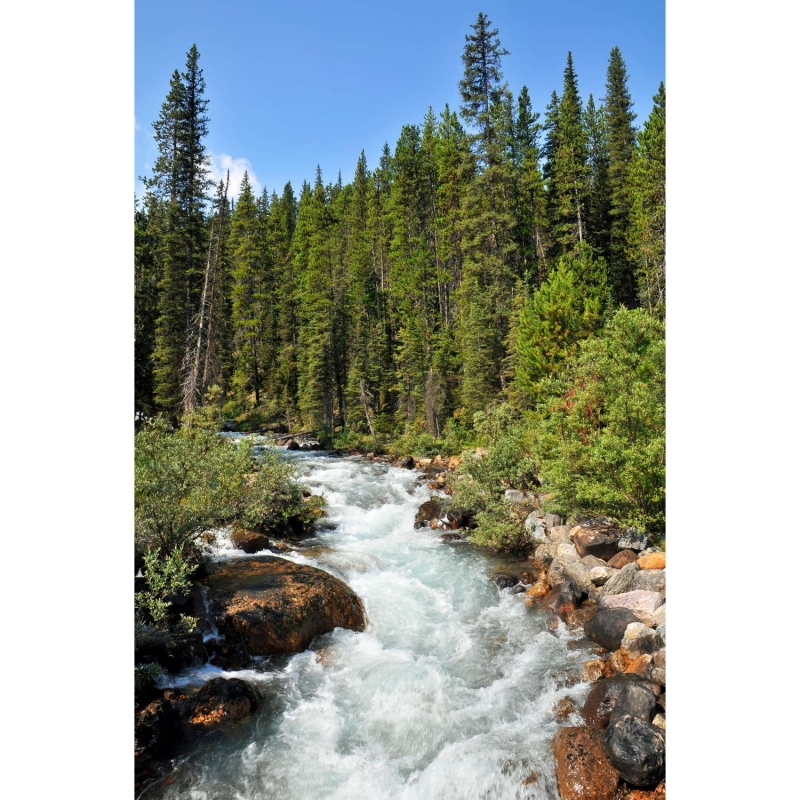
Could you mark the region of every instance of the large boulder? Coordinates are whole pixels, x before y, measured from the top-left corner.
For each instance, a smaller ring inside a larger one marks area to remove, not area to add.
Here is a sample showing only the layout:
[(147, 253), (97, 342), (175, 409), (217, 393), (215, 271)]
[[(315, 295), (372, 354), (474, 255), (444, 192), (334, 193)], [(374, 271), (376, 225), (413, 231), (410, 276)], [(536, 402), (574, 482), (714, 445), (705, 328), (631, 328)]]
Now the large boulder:
[(618, 542), (618, 546), (619, 550), (631, 549), (640, 553), (650, 547), (651, 540), (648, 534), (641, 532), (636, 527), (632, 527), (627, 529)]
[(511, 588), (513, 586), (518, 583), (518, 577), (504, 570), (496, 570), (490, 579), (501, 589)]
[(653, 696), (655, 705), (659, 688), (655, 683), (645, 680), (638, 675), (629, 673), (621, 673), (612, 676), (600, 679), (592, 688), (587, 696), (581, 713), (587, 725), (602, 729), (607, 727), (618, 699), (629, 684), (633, 684), (646, 690)]
[(603, 748), (609, 760), (626, 782), (635, 787), (645, 788), (654, 787), (664, 778), (666, 743), (664, 731), (645, 720), (628, 713), (614, 719), (614, 724), (610, 724), (603, 736)]
[(634, 577), (639, 570), (638, 566), (634, 561), (623, 567), (617, 574), (613, 576), (606, 582), (601, 591), (602, 596), (626, 593), (632, 589)]
[(572, 536), (576, 548), (580, 556), (592, 555), (605, 560), (614, 556), (618, 551), (617, 543), (622, 535), (621, 531), (611, 526), (604, 526), (590, 527), (578, 526), (577, 530), (573, 529)]
[(590, 620), (584, 625), (584, 633), (586, 637), (610, 651), (617, 650), (625, 634), (628, 625), (640, 621), (633, 612), (625, 608), (616, 608), (614, 609), (602, 609)]
[(235, 547), (249, 554), (269, 549), (270, 541), (268, 537), (262, 533), (255, 531), (242, 528), (232, 530), (231, 540)]
[(188, 712), (188, 720), (193, 727), (203, 730), (238, 721), (246, 717), (261, 705), (262, 699), (259, 691), (247, 682), (236, 678), (228, 679), (219, 677), (211, 680), (204, 684), (200, 691), (193, 699)]
[(634, 589), (654, 592), (658, 592), (663, 595), (666, 595), (666, 570), (647, 569), (641, 570), (634, 575), (633, 586)]
[(593, 586), (589, 574), (590, 570), (582, 561), (574, 546), (570, 544), (559, 544), (556, 553), (548, 573), (548, 583), (552, 588), (566, 579), (573, 583), (583, 594), (588, 595)]
[(655, 612), (664, 602), (664, 597), (660, 593), (640, 590), (633, 590), (620, 594), (607, 595), (601, 597), (598, 604), (601, 608), (626, 608), (632, 611), (640, 621), (651, 627), (655, 627), (656, 623), (654, 616)]
[(619, 783), (619, 775), (609, 762), (602, 745), (602, 734), (598, 729), (587, 727), (565, 727), (558, 731), (553, 741), (557, 783), (561, 800), (585, 800), (589, 798), (596, 800), (613, 800)]
[(205, 581), (208, 588), (208, 600), (210, 617), (220, 633), (233, 642), (241, 643), (249, 655), (267, 655), (299, 652), (307, 648), (315, 636), (330, 632), (338, 626), (362, 632), (367, 624), (362, 602), (352, 589), (342, 581), (325, 571), (276, 557), (258, 556), (220, 563)]
[(620, 644), (620, 649), (624, 650), (629, 659), (634, 660), (645, 654), (651, 655), (661, 649), (664, 645), (663, 641), (657, 632), (656, 632), (642, 623), (636, 622), (629, 625)]

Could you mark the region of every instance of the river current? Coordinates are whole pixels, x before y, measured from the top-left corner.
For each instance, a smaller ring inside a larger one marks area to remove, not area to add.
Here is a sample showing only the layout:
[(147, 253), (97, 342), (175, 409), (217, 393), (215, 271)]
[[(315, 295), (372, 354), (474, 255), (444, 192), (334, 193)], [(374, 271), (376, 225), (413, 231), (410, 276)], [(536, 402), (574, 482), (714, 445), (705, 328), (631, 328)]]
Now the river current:
[[(311, 650), (289, 657), (263, 659), (247, 670), (224, 671), (210, 664), (169, 679), (168, 686), (194, 686), (215, 677), (239, 677), (256, 685), (264, 696), (263, 708), (232, 731), (210, 733), (175, 758), (168, 778), (146, 789), (141, 797), (177, 800), (508, 800), (519, 798), (558, 798), (550, 743), (558, 726), (553, 707), (567, 695), (580, 702), (589, 686), (579, 682), (588, 651), (567, 646), (578, 637), (561, 624), (551, 631), (547, 615), (524, 605), (524, 595), (499, 590), (488, 578), (499, 561), (466, 544), (441, 542), (439, 531), (413, 528), (417, 507), (432, 494), (417, 472), (354, 457), (337, 458), (305, 453), (297, 455), (305, 484), (328, 500), (327, 517), (335, 529), (321, 532), (285, 557), (326, 570), (346, 581), (364, 601), (369, 624), (363, 634), (340, 629), (314, 640)], [(223, 533), (214, 557), (240, 558)]]

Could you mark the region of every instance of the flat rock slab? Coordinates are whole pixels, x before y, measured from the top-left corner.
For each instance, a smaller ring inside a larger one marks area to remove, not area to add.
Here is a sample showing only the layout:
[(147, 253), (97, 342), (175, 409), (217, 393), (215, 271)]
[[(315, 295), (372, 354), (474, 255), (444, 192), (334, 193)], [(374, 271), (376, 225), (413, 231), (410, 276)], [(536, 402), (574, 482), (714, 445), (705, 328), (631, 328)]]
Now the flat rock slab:
[(355, 592), (341, 580), (322, 570), (276, 557), (257, 556), (218, 564), (207, 579), (209, 610), (219, 632), (232, 641), (241, 643), (250, 655), (289, 654), (304, 651), (315, 637), (341, 627), (363, 632), (367, 623), (362, 602)]
[(601, 609), (625, 608), (633, 612), (639, 620), (650, 627), (654, 627), (657, 623), (654, 616), (657, 609), (665, 602), (662, 593), (640, 590), (634, 590), (620, 594), (615, 594), (601, 597), (598, 604)]

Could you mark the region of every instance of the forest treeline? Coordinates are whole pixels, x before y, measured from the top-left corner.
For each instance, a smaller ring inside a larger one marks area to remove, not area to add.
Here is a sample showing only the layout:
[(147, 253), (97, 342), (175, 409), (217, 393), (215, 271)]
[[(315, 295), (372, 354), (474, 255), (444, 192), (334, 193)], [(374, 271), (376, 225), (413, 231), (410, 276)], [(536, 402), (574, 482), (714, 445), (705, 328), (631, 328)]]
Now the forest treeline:
[(314, 182), (256, 196), (246, 173), (234, 204), (227, 180), (213, 186), (204, 142), (210, 125), (198, 49), (192, 46), (183, 72), (175, 71), (154, 129), (158, 155), (135, 211), (135, 405), (142, 416), (163, 412), (177, 419), (210, 400), (228, 419), (248, 413), (329, 434), (339, 429), (394, 436), (421, 430), (438, 439), (453, 416), (469, 427), (474, 414), (501, 400), (521, 409), (537, 409), (547, 394), (542, 388), (574, 355), (577, 343), (600, 330), (617, 308), (638, 309), (661, 321), (665, 310), (665, 88), (660, 84), (645, 124), (637, 131), (626, 67), (618, 47), (609, 56), (604, 98), (582, 100), (572, 53), (568, 54), (562, 83), (541, 115), (533, 110), (526, 85), (514, 96), (503, 79), (502, 58), (508, 54), (486, 16), (480, 13), (464, 43), (460, 109), (429, 110), (420, 124), (404, 125), (393, 150), (386, 143), (378, 163), (369, 167), (362, 150), (351, 182), (325, 182), (318, 167)]

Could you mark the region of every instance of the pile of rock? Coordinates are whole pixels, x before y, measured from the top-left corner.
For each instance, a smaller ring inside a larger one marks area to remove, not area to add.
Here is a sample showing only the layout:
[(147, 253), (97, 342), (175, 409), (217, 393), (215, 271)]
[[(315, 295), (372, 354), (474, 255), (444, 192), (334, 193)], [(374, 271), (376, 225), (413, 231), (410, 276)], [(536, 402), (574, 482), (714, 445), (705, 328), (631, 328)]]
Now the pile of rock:
[(531, 558), (539, 576), (527, 591), (529, 604), (552, 612), (573, 627), (581, 626), (586, 637), (600, 647), (599, 657), (584, 666), (584, 680), (596, 682), (581, 711), (587, 727), (562, 727), (553, 742), (558, 784), (562, 800), (591, 797), (612, 800), (665, 800), (666, 706), (666, 554), (658, 547), (653, 547), (648, 537), (634, 529), (622, 530), (607, 518), (583, 519), (571, 528), (540, 517), (531, 519), (530, 534), (538, 543)]

